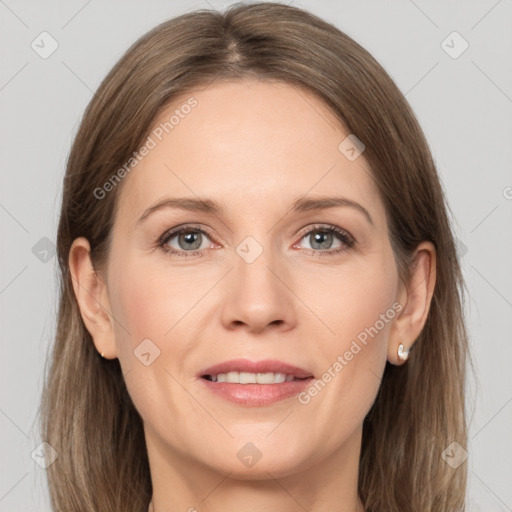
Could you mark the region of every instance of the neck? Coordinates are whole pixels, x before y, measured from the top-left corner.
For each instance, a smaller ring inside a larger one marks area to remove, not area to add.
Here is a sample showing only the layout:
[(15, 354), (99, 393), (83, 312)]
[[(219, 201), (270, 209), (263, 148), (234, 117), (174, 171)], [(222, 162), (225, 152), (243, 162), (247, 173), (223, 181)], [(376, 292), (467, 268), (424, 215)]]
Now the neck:
[(251, 476), (236, 473), (237, 468), (231, 471), (220, 472), (202, 462), (191, 458), (186, 453), (170, 453), (167, 445), (167, 453), (157, 438), (146, 433), (146, 437), (153, 489), (153, 495), (148, 512), (171, 512), (175, 510), (219, 512), (242, 510), (246, 512), (257, 512), (269, 509), (269, 505), (281, 512), (295, 512), (299, 510), (307, 510), (311, 512), (330, 510), (338, 512), (365, 512), (357, 492), (359, 459), (361, 442), (361, 430), (359, 429), (342, 446), (328, 457), (308, 466), (308, 461), (299, 462), (294, 468), (286, 470), (260, 465), (260, 471), (256, 472), (258, 462), (252, 469)]

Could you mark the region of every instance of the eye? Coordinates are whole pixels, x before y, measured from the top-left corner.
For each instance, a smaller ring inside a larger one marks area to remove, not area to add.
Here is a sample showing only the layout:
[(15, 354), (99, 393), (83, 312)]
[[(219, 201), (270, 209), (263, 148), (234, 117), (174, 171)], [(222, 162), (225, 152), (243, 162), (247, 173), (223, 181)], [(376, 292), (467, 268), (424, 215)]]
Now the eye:
[[(323, 226), (319, 225), (315, 225), (311, 230), (311, 227), (308, 231), (301, 233), (302, 236), (301, 240), (306, 240), (310, 246), (305, 248), (313, 252), (319, 255), (322, 253), (329, 255), (338, 254), (347, 250), (355, 245), (355, 240), (349, 233), (342, 229), (332, 225)], [(337, 241), (338, 245), (333, 248), (333, 244), (336, 244)], [(294, 244), (293, 248), (296, 248), (298, 244)]]
[(201, 254), (207, 249), (211, 247), (211, 243), (207, 243), (208, 238), (213, 237), (210, 233), (204, 229), (191, 226), (184, 226), (165, 232), (158, 242), (159, 247), (166, 253), (176, 256), (181, 256), (186, 257)]
[[(158, 246), (167, 254), (171, 256), (187, 257), (191, 256), (204, 255), (211, 246), (211, 240), (213, 236), (207, 229), (187, 225), (172, 229), (164, 233), (158, 242)], [(316, 255), (335, 255), (346, 251), (355, 245), (355, 239), (346, 231), (336, 226), (330, 225), (315, 225), (307, 231), (302, 231), (300, 241), (304, 239), (308, 241), (310, 246), (304, 249)], [(298, 244), (294, 244), (293, 247), (299, 249)]]

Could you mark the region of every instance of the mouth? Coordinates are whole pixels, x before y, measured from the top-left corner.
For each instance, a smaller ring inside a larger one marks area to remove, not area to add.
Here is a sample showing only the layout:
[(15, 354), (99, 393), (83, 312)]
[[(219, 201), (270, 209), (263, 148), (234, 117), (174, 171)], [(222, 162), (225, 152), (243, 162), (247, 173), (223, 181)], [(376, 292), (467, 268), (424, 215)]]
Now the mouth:
[(224, 362), (202, 370), (197, 376), (199, 379), (212, 394), (240, 406), (249, 407), (259, 407), (268, 406), (277, 402), (295, 397), (308, 386), (314, 377), (310, 371), (281, 361), (267, 360), (256, 362), (245, 359), (239, 359)]
[(248, 359), (232, 359), (234, 360), (225, 361), (203, 369), (196, 376), (214, 382), (223, 382), (241, 384), (273, 384), (301, 380), (305, 380), (313, 377), (312, 372), (297, 366), (277, 360), (270, 360), (252, 361)]
[(221, 373), (214, 375), (207, 374), (202, 376), (203, 379), (213, 382), (221, 382), (237, 384), (278, 384), (286, 382), (311, 380), (314, 377), (299, 377), (289, 374), (269, 372), (260, 372), (256, 373), (231, 371), (226, 373)]

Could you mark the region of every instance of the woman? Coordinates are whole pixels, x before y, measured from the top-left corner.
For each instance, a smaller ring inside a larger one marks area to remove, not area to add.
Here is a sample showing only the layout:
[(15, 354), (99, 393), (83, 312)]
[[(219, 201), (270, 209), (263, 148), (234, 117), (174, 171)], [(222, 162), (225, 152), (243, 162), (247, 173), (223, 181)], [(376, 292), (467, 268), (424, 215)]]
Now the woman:
[(302, 510), (451, 512), (463, 509), (466, 483), (464, 396), (467, 338), (463, 314), (464, 287), (442, 189), (426, 140), (405, 98), (379, 64), (345, 33), (302, 9), (273, 3), (232, 6), (225, 14), (201, 9), (165, 22), (138, 40), (107, 75), (86, 111), (68, 161), (57, 242), (62, 277), (58, 329), (43, 398), (43, 437), (60, 455), (47, 471), (54, 510), (137, 511), (209, 510)]

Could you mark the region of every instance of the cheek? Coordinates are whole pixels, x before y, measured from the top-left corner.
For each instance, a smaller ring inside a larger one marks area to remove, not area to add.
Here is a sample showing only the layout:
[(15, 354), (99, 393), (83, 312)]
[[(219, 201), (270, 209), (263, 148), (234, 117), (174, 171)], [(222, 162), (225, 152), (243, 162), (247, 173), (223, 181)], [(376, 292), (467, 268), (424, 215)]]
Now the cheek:
[[(315, 281), (315, 287), (308, 285), (308, 303), (326, 326), (319, 345), (321, 353), (320, 378), (321, 382), (316, 386), (318, 391), (310, 390), (323, 396), (320, 401), (333, 401), (327, 409), (354, 412), (354, 421), (363, 417), (369, 409), (375, 398), (386, 362), (389, 330), (397, 314), (396, 308), (397, 275), (392, 256), (382, 254), (370, 264), (368, 259), (359, 265), (355, 264)], [(304, 396), (304, 403), (315, 397)]]
[[(119, 361), (126, 377), (130, 377), (127, 381), (150, 379), (156, 368), (162, 360), (167, 349), (163, 342), (165, 335), (176, 321), (172, 316), (173, 304), (176, 300), (174, 293), (170, 293), (168, 285), (162, 278), (158, 279), (148, 271), (148, 267), (140, 265), (130, 265), (128, 259), (117, 265), (112, 276), (112, 297), (111, 304), (114, 321), (115, 337)], [(144, 389), (148, 386), (150, 382), (145, 382)]]
[(156, 381), (169, 378), (165, 370), (174, 374), (180, 362), (184, 360), (191, 349), (190, 341), (196, 324), (193, 319), (197, 312), (194, 306), (205, 292), (206, 285), (192, 282), (189, 272), (171, 272), (149, 260), (157, 258), (155, 254), (146, 258), (140, 257), (138, 261), (131, 261), (127, 258), (116, 266), (112, 275), (113, 290), (112, 311), (114, 317), (115, 335), (119, 359), (125, 375), (129, 376), (130, 380), (143, 379), (146, 393), (167, 386)]
[[(392, 258), (385, 254), (376, 254), (374, 258), (367, 257), (349, 261), (338, 268), (322, 269), (314, 273), (314, 279), (304, 277), (298, 296), (306, 297), (309, 309), (314, 312), (317, 318), (316, 322), (324, 340), (328, 341), (328, 346), (338, 349), (349, 346), (351, 341), (359, 336), (360, 340), (364, 342), (366, 335), (369, 340), (385, 337), (391, 320), (396, 316), (393, 307), (397, 291), (397, 274)], [(372, 333), (371, 337), (368, 330)]]
[(154, 256), (148, 256), (146, 265), (143, 257), (136, 263), (126, 262), (120, 269), (116, 276), (115, 295), (113, 314), (122, 319), (126, 331), (121, 329), (122, 338), (129, 337), (135, 345), (147, 338), (154, 340), (157, 344), (162, 345), (163, 341), (170, 336), (169, 332), (186, 312), (186, 305), (192, 302), (192, 291), (173, 275), (163, 272), (161, 268), (149, 261)]
[(153, 418), (166, 400), (172, 400), (173, 394), (165, 392), (173, 386), (173, 381), (169, 374), (175, 375), (173, 362), (182, 358), (185, 350), (186, 337), (176, 343), (177, 334), (182, 326), (179, 321), (185, 313), (184, 306), (190, 302), (178, 294), (173, 287), (176, 283), (172, 277), (155, 271), (148, 265), (126, 265), (120, 266), (116, 276), (112, 305), (112, 312), (115, 319), (115, 335), (119, 359), (128, 391), (137, 410), (145, 420)]
[[(139, 339), (147, 338), (156, 339), (160, 338), (166, 330), (170, 328), (169, 322), (173, 319), (168, 317), (169, 309), (166, 309), (167, 303), (172, 301), (172, 293), (167, 293), (163, 282), (156, 286), (150, 277), (141, 273), (131, 273), (131, 278), (120, 286), (117, 303), (119, 311), (125, 322), (131, 337), (135, 343)], [(163, 313), (167, 310), (167, 315)]]

